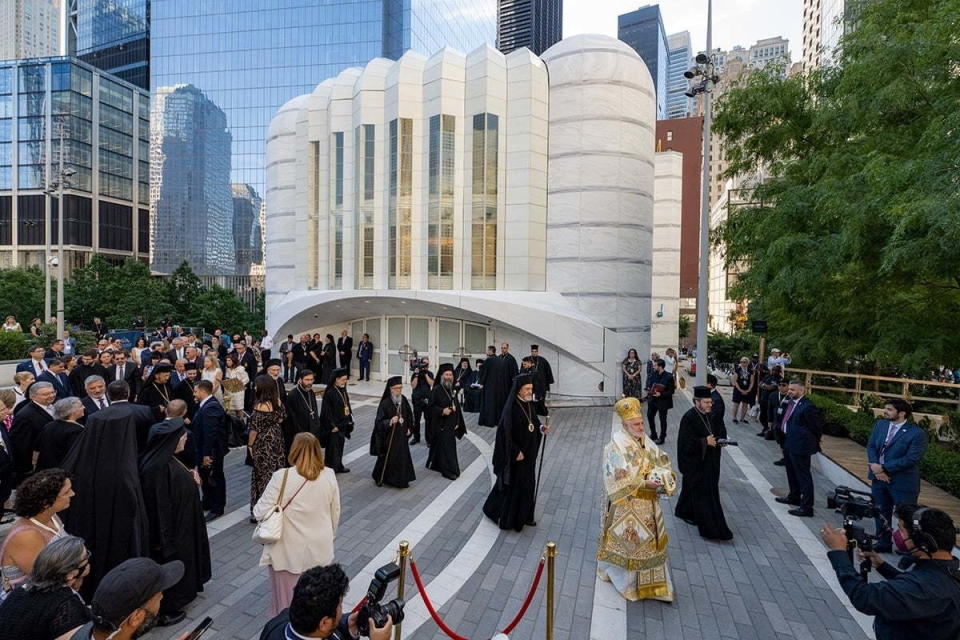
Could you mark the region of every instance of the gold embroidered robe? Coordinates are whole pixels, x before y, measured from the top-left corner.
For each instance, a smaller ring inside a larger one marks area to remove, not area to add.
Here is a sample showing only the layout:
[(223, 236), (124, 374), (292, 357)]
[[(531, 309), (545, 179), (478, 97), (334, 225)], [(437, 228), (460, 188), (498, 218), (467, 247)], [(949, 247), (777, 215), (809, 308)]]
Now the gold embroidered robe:
[[(649, 437), (645, 436), (643, 446), (624, 427), (615, 432), (604, 450), (604, 481), (605, 497), (597, 555), (598, 563), (598, 575), (602, 580), (611, 581), (620, 593), (629, 600), (652, 599), (672, 601), (673, 595), (667, 565), (667, 545), (668, 539), (658, 498), (660, 492), (670, 496), (677, 490), (676, 479), (668, 455), (658, 448)], [(659, 491), (647, 488), (645, 481), (658, 479), (663, 487)]]

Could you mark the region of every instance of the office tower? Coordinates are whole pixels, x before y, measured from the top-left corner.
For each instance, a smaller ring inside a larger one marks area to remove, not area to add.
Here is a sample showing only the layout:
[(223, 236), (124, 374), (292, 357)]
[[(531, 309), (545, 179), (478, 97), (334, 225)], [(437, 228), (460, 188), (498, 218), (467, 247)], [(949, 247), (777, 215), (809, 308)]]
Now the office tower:
[(53, 56), (59, 54), (60, 20), (60, 0), (0, 0), (0, 60), (5, 60)]
[(690, 35), (688, 31), (678, 33), (668, 36), (667, 106), (666, 118), (670, 119), (679, 118), (687, 118), (693, 113), (694, 101), (685, 94), (689, 89), (689, 81), (683, 74), (693, 66), (693, 56)]
[(44, 265), (46, 206), (51, 209), (51, 242), (58, 243), (58, 199), (46, 197), (43, 189), (57, 181), (62, 131), (65, 169), (72, 174), (63, 186), (65, 265), (67, 273), (86, 263), (93, 252), (118, 263), (130, 257), (146, 261), (149, 253), (149, 195), (147, 170), (149, 94), (71, 57), (50, 57), (20, 61), (0, 61), (0, 267)]
[(233, 235), (237, 275), (248, 275), (252, 265), (261, 263), (263, 255), (262, 218), (264, 206), (264, 201), (250, 185), (233, 183), (231, 187), (233, 202)]
[(155, 89), (151, 115), (150, 159), (151, 245), (151, 265), (154, 270), (170, 273), (185, 259), (197, 273), (208, 275), (234, 274), (236, 269), (233, 230), (234, 207), (230, 184), (231, 133), (227, 130), (225, 113), (197, 88), (190, 84)]
[(635, 11), (620, 15), (618, 19), (618, 38), (632, 47), (643, 59), (653, 79), (656, 94), (657, 118), (662, 119), (666, 117), (667, 109), (667, 92), (668, 42), (659, 5), (654, 4), (642, 7)]
[(835, 58), (837, 46), (848, 27), (847, 4), (844, 0), (804, 0), (803, 7), (803, 68), (808, 71), (828, 63)]
[(497, 17), (497, 48), (504, 54), (525, 46), (538, 56), (562, 38), (562, 0), (498, 0)]
[[(151, 0), (66, 0), (77, 7), (70, 19), (75, 21), (76, 37), (76, 53), (81, 59), (144, 89), (150, 89), (150, 26)], [(154, 7), (165, 3), (154, 0)]]

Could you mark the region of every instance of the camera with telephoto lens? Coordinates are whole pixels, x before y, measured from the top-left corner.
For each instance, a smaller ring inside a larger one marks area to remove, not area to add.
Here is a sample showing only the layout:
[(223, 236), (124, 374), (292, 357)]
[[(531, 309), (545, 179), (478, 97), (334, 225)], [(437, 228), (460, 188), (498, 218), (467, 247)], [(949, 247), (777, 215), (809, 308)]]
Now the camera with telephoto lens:
[[(843, 526), (848, 542), (847, 550), (852, 559), (853, 550), (858, 549), (863, 552), (872, 552), (880, 538), (875, 535), (867, 534), (863, 526), (856, 523), (865, 518), (878, 518), (885, 520), (876, 506), (870, 493), (855, 490), (845, 486), (840, 486), (835, 489), (833, 496), (827, 496), (827, 507), (834, 510), (843, 515)], [(870, 571), (871, 565), (869, 559), (864, 559), (860, 565), (860, 572), (863, 577)]]
[(404, 615), (403, 611), (405, 604), (403, 600), (398, 598), (381, 604), (388, 585), (400, 576), (400, 568), (394, 563), (390, 563), (378, 568), (368, 588), (365, 605), (358, 611), (357, 620), (357, 626), (360, 636), (369, 636), (369, 619), (372, 619), (376, 628), (382, 628), (387, 622), (389, 615), (395, 625), (403, 621)]

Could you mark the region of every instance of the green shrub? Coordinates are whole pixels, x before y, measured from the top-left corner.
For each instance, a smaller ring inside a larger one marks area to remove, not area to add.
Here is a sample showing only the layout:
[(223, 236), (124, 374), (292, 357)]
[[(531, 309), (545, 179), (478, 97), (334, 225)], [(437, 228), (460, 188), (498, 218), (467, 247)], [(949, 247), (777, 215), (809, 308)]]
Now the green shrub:
[(937, 442), (932, 442), (928, 447), (927, 451), (920, 463), (921, 476), (927, 481), (956, 496), (960, 497), (960, 451), (952, 450)]
[(23, 360), (27, 358), (28, 342), (24, 333), (17, 331), (10, 332), (0, 332), (0, 360)]

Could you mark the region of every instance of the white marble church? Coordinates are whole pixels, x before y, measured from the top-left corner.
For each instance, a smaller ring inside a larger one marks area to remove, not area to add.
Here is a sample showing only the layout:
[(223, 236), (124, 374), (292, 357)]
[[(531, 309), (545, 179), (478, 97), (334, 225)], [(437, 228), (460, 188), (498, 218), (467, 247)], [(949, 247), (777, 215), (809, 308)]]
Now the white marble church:
[(507, 342), (518, 359), (536, 342), (558, 378), (552, 397), (610, 399), (621, 391), (620, 362), (632, 346), (645, 358), (652, 346), (663, 348), (677, 341), (681, 156), (677, 152), (655, 153), (655, 100), (650, 74), (639, 56), (627, 44), (605, 36), (578, 36), (561, 41), (538, 58), (524, 48), (505, 56), (488, 46), (465, 55), (447, 48), (428, 58), (410, 51), (398, 61), (374, 59), (363, 68), (350, 68), (283, 106), (270, 124), (267, 149), (266, 300), (268, 328), (277, 339), (302, 332), (369, 334), (375, 346), (372, 378), (406, 373), (405, 361), (415, 350), (435, 363), (482, 358), (486, 345)]

